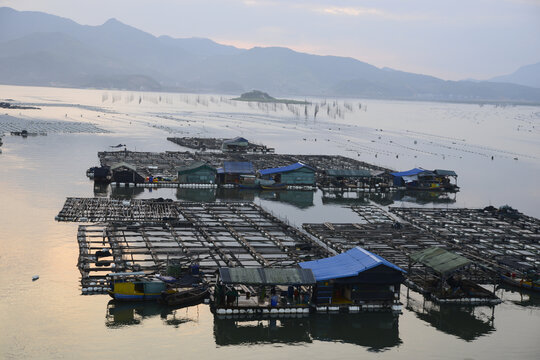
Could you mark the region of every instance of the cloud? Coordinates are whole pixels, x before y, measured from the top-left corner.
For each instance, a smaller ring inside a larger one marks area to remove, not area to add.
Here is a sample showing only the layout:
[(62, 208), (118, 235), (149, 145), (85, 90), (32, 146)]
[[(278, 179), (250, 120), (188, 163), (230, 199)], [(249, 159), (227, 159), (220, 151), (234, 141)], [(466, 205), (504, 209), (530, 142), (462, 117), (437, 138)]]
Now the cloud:
[(332, 6), (330, 7), (314, 7), (310, 10), (316, 12), (329, 15), (342, 16), (352, 16), (356, 17), (363, 16), (368, 16), (377, 17), (389, 20), (401, 20), (405, 21), (418, 20), (424, 20), (429, 18), (425, 15), (415, 14), (398, 14), (392, 13), (382, 10), (375, 8), (353, 7), (344, 7)]
[(243, 0), (242, 3), (247, 6), (270, 6), (277, 5), (279, 4), (274, 1), (260, 0)]

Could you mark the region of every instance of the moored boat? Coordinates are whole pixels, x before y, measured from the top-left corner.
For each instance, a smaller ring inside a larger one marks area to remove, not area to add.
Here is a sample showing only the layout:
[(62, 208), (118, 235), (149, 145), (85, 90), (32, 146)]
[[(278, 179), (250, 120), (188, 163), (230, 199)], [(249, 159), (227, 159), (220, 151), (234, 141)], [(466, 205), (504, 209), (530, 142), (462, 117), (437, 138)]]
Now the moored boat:
[(108, 292), (111, 297), (116, 300), (127, 301), (139, 301), (156, 300), (162, 297), (163, 293), (168, 294), (176, 292), (168, 288), (168, 284), (163, 281), (155, 278), (148, 278), (144, 272), (135, 272), (133, 273), (112, 273), (108, 275), (110, 282), (111, 289)]
[(273, 183), (275, 184), (265, 185), (261, 184), (260, 187), (264, 190), (286, 190), (287, 188), (287, 184), (283, 183)]
[(533, 278), (521, 277), (512, 276), (511, 274), (501, 275), (501, 280), (505, 283), (517, 287), (529, 290), (536, 291), (540, 291), (540, 280), (538, 279), (534, 280)]
[(168, 294), (164, 293), (161, 298), (158, 299), (159, 302), (170, 306), (189, 306), (198, 304), (202, 302), (209, 294), (209, 290), (207, 286), (199, 286), (201, 287), (189, 288), (182, 290), (177, 291), (173, 293)]

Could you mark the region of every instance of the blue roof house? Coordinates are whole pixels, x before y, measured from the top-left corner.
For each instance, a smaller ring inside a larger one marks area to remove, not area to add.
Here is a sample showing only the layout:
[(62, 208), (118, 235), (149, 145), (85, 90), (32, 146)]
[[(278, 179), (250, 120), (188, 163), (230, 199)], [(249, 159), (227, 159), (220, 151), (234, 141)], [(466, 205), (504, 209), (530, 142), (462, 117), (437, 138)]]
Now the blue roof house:
[(299, 266), (304, 269), (311, 269), (317, 282), (313, 295), (313, 302), (318, 305), (325, 304), (375, 304), (390, 307), (399, 302), (400, 285), (404, 280), (405, 271), (381, 257), (362, 248), (357, 247), (333, 257), (300, 263)]
[(315, 185), (315, 176), (316, 170), (309, 166), (300, 162), (298, 162), (287, 166), (258, 170), (257, 173), (262, 179), (271, 179), (278, 183), (290, 185)]

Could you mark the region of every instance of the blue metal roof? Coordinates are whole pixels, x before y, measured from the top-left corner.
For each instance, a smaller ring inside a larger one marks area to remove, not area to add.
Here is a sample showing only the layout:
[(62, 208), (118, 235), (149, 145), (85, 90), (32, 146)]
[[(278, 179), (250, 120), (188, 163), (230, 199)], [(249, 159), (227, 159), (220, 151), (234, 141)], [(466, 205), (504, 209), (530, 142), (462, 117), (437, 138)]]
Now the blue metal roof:
[(291, 171), (296, 170), (300, 168), (305, 167), (314, 171), (315, 171), (315, 169), (309, 166), (299, 162), (283, 167), (265, 169), (259, 170), (257, 171), (262, 175), (268, 175), (278, 173), (282, 173)]
[[(225, 161), (223, 167), (223, 173), (236, 174), (254, 174), (254, 168), (252, 163), (250, 162), (235, 162)], [(220, 172), (218, 168), (218, 173), (221, 173)]]
[(398, 177), (407, 176), (416, 175), (423, 172), (428, 172), (430, 171), (420, 168), (415, 168), (407, 171), (391, 173), (392, 176)]
[(357, 276), (360, 273), (380, 265), (386, 266), (401, 272), (406, 273), (405, 271), (381, 257), (362, 248), (357, 247), (333, 257), (318, 260), (299, 263), (300, 268), (311, 269), (317, 281)]

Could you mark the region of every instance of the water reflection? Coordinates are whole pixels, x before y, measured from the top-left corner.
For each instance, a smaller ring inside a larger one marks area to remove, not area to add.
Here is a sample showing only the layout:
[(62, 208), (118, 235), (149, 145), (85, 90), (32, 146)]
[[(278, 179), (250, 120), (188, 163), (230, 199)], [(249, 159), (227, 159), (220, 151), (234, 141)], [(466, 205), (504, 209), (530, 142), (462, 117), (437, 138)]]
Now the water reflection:
[(414, 312), (418, 318), (430, 324), (435, 328), (447, 334), (453, 335), (469, 342), (495, 331), (494, 322), (494, 306), (484, 306), (480, 307), (452, 305), (448, 304), (439, 305), (425, 300), (416, 300), (412, 298), (408, 298), (406, 304), (406, 309)]
[[(109, 196), (113, 199), (123, 200), (127, 200), (135, 198), (139, 196), (145, 192), (145, 188), (135, 187), (118, 187), (112, 186), (111, 188), (110, 186), (111, 192), (111, 196)], [(93, 188), (96, 189), (96, 187)]]
[(266, 343), (284, 343), (289, 344), (310, 343), (316, 340), (321, 341), (349, 343), (365, 347), (370, 351), (383, 351), (403, 343), (399, 337), (398, 316), (391, 313), (379, 313), (339, 314), (319, 314), (296, 318), (276, 318), (253, 320), (243, 320), (214, 317), (214, 336), (217, 345), (248, 345)]
[(371, 197), (376, 194), (362, 193), (353, 193), (333, 191), (334, 192), (324, 191), (323, 190), (322, 199), (323, 204), (330, 204), (353, 205), (365, 205), (369, 204)]
[(400, 190), (395, 192), (374, 193), (354, 192), (324, 191), (322, 199), (323, 204), (332, 204), (355, 205), (367, 204), (372, 201), (380, 205), (386, 206), (391, 205), (397, 202), (406, 202), (420, 205), (431, 204), (450, 204), (456, 202), (456, 193), (441, 192)]
[(503, 283), (498, 285), (498, 291), (497, 296), (502, 299), (505, 299), (505, 301), (510, 301), (514, 304), (523, 307), (529, 307), (536, 308), (540, 307), (540, 293), (525, 289), (513, 287), (509, 285)]
[(287, 190), (279, 191), (272, 191), (264, 190), (259, 192), (258, 196), (264, 200), (268, 200), (286, 203), (294, 206), (300, 209), (305, 209), (314, 206), (314, 191)]
[(294, 206), (300, 209), (308, 208), (314, 205), (314, 191), (300, 191), (296, 190), (276, 191), (245, 189), (232, 189), (222, 188), (214, 189), (178, 188), (176, 195), (177, 199), (183, 201), (204, 202), (227, 201), (254, 201), (257, 197), (261, 199), (286, 203)]
[(176, 197), (178, 200), (192, 202), (214, 202), (216, 199), (216, 189), (200, 189), (182, 188), (178, 188), (176, 193)]
[(193, 322), (198, 322), (199, 312), (198, 306), (194, 306), (185, 308), (176, 308), (160, 304), (156, 302), (130, 302), (110, 300), (107, 305), (106, 322), (106, 326), (112, 328), (119, 328), (128, 326), (141, 324), (145, 319), (152, 317), (159, 316), (165, 325), (171, 325), (177, 327), (184, 323)]
[(396, 202), (400, 201), (407, 202), (424, 205), (425, 204), (446, 204), (455, 203), (456, 199), (457, 193), (444, 192), (438, 191), (407, 191), (401, 190), (393, 193), (392, 200)]
[[(295, 190), (279, 190), (275, 191), (265, 190), (226, 188), (176, 188), (176, 198), (181, 201), (198, 202), (233, 201), (254, 201), (258, 199), (279, 202), (291, 205), (299, 209), (305, 209), (315, 206), (314, 199), (315, 191)], [(417, 191), (403, 191), (379, 193), (374, 193), (327, 191), (322, 191), (322, 205), (334, 204), (341, 205), (355, 205), (368, 204), (372, 201), (380, 205), (387, 206), (399, 202), (406, 202), (420, 205), (433, 204), (452, 204), (456, 202), (456, 193)], [(157, 191), (150, 188), (132, 187), (113, 187), (102, 184), (94, 184), (94, 196), (125, 200), (139, 197), (147, 192)]]

